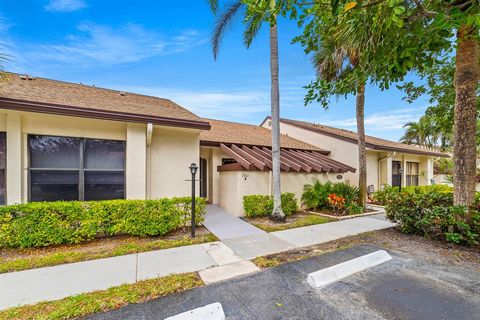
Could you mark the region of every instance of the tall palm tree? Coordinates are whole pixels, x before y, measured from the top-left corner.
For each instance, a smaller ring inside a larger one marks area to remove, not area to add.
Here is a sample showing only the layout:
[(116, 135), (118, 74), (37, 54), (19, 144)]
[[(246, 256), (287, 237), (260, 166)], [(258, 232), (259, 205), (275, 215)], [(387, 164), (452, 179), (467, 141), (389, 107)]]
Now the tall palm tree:
[(457, 30), (456, 66), (454, 84), (456, 93), (454, 111), (454, 141), (453, 154), (454, 168), (453, 172), (454, 186), (454, 205), (468, 206), (473, 205), (475, 196), (476, 178), (476, 152), (477, 118), (477, 109), (478, 103), (477, 90), (480, 79), (480, 41), (478, 38), (479, 29), (473, 25), (463, 24)]
[[(352, 69), (357, 68), (360, 61), (360, 50), (354, 45), (344, 42), (338, 41), (333, 34), (327, 31), (325, 36), (322, 40), (320, 49), (314, 54), (313, 63), (319, 78), (329, 81), (336, 81), (346, 76)], [(358, 166), (359, 172), (358, 183), (360, 196), (358, 201), (360, 206), (365, 206), (367, 195), (367, 177), (366, 154), (365, 129), (364, 120), (365, 98), (365, 80), (356, 84), (356, 117), (357, 129), (358, 151)]]
[[(220, 14), (216, 23), (211, 41), (215, 60), (218, 56), (221, 41), (226, 31), (230, 26), (237, 15), (243, 12), (245, 16), (243, 20), (246, 27), (244, 31), (244, 44), (248, 48), (257, 34), (263, 22), (270, 22), (270, 62), (271, 84), (271, 104), (272, 138), (272, 185), (274, 208), (273, 206), (272, 218), (276, 220), (284, 221), (285, 217), (281, 205), (280, 150), (280, 107), (279, 84), (278, 38), (277, 26), (275, 10), (277, 6), (275, 0), (269, 0), (268, 7), (262, 8), (264, 10), (255, 10), (249, 11), (247, 6), (240, 0), (238, 0), (229, 6)], [(216, 13), (219, 5), (217, 0), (209, 0), (212, 11)]]

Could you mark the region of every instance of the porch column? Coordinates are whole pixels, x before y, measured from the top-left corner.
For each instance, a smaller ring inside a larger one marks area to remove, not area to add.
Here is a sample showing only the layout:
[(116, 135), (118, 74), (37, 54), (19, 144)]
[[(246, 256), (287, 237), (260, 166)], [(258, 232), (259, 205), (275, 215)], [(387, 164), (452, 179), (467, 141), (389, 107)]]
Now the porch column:
[(407, 185), (406, 181), (407, 171), (406, 173), (407, 166), (407, 162), (405, 156), (403, 156), (402, 159), (402, 171), (403, 169), (402, 176), (402, 187), (406, 187)]
[(391, 186), (392, 186), (392, 172), (393, 174), (392, 167), (392, 159), (390, 156), (388, 159), (387, 157), (386, 164), (387, 168), (386, 169), (387, 177), (387, 181), (386, 179), (388, 185)]
[(6, 148), (7, 152), (6, 159), (6, 204), (9, 205), (22, 203), (22, 148), (22, 134), (21, 117), (17, 114), (8, 114), (6, 117)]
[(126, 199), (146, 199), (146, 173), (147, 152), (146, 139), (147, 129), (145, 124), (135, 124), (127, 123), (127, 130), (126, 155)]
[(427, 177), (426, 185), (430, 185), (432, 184), (432, 180), (434, 177), (434, 159), (429, 157), (427, 161), (427, 170), (426, 179)]

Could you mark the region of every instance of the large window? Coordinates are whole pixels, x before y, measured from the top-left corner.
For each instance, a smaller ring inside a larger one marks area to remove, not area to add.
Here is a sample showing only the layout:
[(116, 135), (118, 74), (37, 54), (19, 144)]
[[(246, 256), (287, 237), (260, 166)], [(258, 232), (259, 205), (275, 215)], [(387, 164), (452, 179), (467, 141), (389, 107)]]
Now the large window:
[(5, 132), (0, 132), (0, 204), (5, 204), (6, 182), (6, 136)]
[(409, 186), (418, 186), (419, 184), (419, 163), (417, 162), (407, 162), (406, 165), (406, 185)]
[(29, 199), (33, 201), (80, 200), (97, 200), (120, 199), (125, 197), (125, 142), (119, 141), (47, 136), (30, 135), (28, 139), (30, 167), (29, 165), (30, 180)]

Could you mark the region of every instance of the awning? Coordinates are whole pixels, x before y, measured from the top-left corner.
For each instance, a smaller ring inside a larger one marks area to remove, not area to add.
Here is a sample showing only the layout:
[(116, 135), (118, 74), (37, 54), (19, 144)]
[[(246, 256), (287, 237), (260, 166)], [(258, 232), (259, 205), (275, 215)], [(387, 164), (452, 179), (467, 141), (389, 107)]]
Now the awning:
[[(316, 151), (292, 149), (282, 148), (280, 153), (281, 165), (281, 171), (288, 172), (338, 173), (355, 172), (356, 169), (340, 162), (334, 160)], [(252, 146), (232, 144), (228, 146), (224, 144), (220, 144), (220, 149), (237, 162), (235, 163), (223, 165), (218, 167), (218, 171), (235, 171), (239, 170), (254, 171), (268, 171), (272, 169), (272, 163), (271, 148), (262, 146)]]

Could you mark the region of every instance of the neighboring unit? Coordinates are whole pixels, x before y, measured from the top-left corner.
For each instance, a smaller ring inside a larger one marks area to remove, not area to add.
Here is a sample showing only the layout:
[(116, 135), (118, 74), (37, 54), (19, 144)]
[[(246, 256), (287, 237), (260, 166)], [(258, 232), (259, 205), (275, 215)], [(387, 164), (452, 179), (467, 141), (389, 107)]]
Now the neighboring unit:
[[(209, 119), (211, 130), (200, 133), (201, 177), (201, 195), (207, 198), (211, 203), (218, 204), (228, 212), (241, 217), (244, 213), (243, 206), (243, 196), (255, 194), (271, 195), (272, 176), (271, 149), (271, 131), (259, 126), (230, 122)], [(316, 179), (324, 182), (328, 181), (337, 182), (343, 181), (345, 172), (355, 172), (355, 168), (334, 160), (327, 155), (331, 152), (281, 134), (281, 192), (292, 192), (300, 200), (304, 184), (311, 183)]]
[[(375, 191), (385, 185), (396, 186), (409, 186), (428, 185), (432, 184), (434, 173), (433, 162), (440, 157), (448, 157), (448, 155), (440, 152), (404, 144), (370, 136), (366, 136), (367, 160), (367, 185), (372, 186)], [(330, 150), (330, 157), (358, 169), (358, 155), (357, 132), (301, 121), (286, 119), (281, 119), (280, 124), (281, 133), (317, 146)], [(358, 171), (346, 174), (345, 179), (352, 184), (358, 184)], [(260, 126), (271, 129), (271, 119), (267, 116)]]

